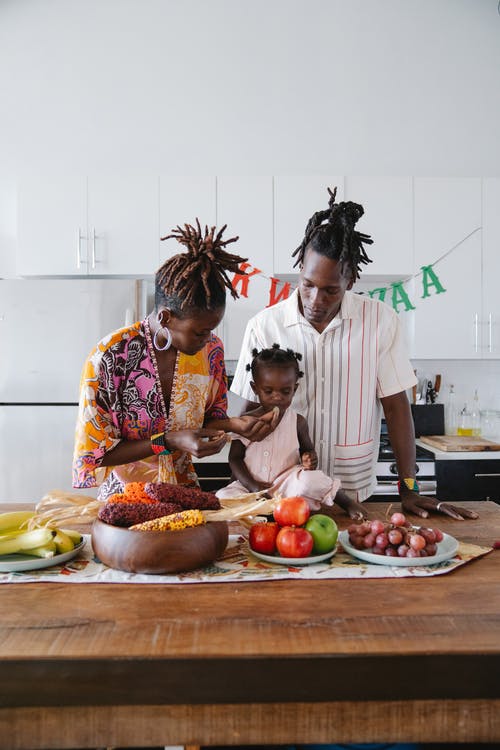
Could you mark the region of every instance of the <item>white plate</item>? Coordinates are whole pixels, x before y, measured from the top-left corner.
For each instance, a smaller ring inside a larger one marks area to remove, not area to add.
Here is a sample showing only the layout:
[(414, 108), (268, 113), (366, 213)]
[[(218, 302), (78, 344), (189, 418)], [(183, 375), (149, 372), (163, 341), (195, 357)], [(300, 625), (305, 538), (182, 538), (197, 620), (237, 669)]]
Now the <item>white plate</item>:
[(0, 557), (0, 573), (13, 572), (20, 572), (46, 568), (62, 564), (75, 557), (86, 544), (86, 540), (84, 538), (81, 543), (75, 546), (74, 549), (65, 553), (57, 554), (50, 558), (40, 558), (19, 553), (18, 554), (4, 555)]
[(286, 557), (282, 557), (278, 555), (268, 555), (257, 552), (253, 550), (249, 547), (251, 554), (263, 561), (275, 564), (296, 566), (299, 565), (308, 565), (322, 562), (332, 557), (337, 551), (337, 546), (329, 552), (324, 554), (298, 558)]
[(370, 563), (394, 566), (409, 567), (434, 565), (454, 557), (458, 549), (459, 543), (455, 538), (445, 533), (442, 541), (437, 544), (437, 553), (432, 556), (421, 558), (410, 558), (390, 557), (383, 555), (374, 554), (368, 550), (359, 550), (353, 547), (349, 542), (348, 531), (341, 531), (339, 534), (339, 539), (345, 551), (354, 557)]

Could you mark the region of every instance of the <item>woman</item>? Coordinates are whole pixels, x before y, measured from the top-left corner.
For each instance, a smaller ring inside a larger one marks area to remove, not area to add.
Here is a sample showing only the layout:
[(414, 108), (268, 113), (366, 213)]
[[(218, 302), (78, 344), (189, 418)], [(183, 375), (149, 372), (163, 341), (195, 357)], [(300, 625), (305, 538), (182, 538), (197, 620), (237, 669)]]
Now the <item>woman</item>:
[(225, 226), (215, 235), (215, 226), (203, 233), (197, 220), (197, 227), (185, 225), (163, 239), (176, 238), (188, 251), (174, 256), (162, 265), (155, 275), (155, 309), (143, 321), (110, 334), (97, 344), (84, 365), (82, 378), (73, 467), (73, 486), (79, 488), (99, 486), (99, 500), (122, 491), (126, 482), (163, 481), (182, 484), (198, 484), (190, 456), (202, 457), (218, 453), (226, 443), (228, 432), (233, 432), (253, 440), (263, 438), (273, 427), (273, 411), (259, 418), (248, 416), (227, 418), (227, 383), (222, 342), (212, 332), (223, 319), (227, 289), (237, 298), (226, 273), (239, 271), (239, 265), (244, 259), (227, 252), (224, 248), (239, 238), (222, 239)]

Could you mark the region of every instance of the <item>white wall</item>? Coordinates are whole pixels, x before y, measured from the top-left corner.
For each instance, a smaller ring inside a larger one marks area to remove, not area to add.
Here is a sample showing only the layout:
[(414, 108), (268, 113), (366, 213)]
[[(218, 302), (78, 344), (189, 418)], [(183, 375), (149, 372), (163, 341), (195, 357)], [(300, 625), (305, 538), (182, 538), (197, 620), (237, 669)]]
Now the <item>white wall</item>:
[(133, 170), (167, 174), (253, 174), (500, 175), (498, 127), (500, 120), (500, 20), (496, 0), (176, 0), (5, 0), (0, 5), (0, 161), (3, 173), (55, 169), (85, 173), (97, 170)]
[[(0, 274), (11, 272), (15, 241), (15, 182), (24, 173), (68, 172), (86, 174), (102, 171), (184, 175), (307, 174), (469, 176), (500, 176), (500, 17), (494, 0), (26, 0), (3, 0), (0, 7)], [(498, 361), (455, 363), (421, 363), (429, 376), (438, 371), (466, 395), (476, 377), (481, 392), (499, 406)]]

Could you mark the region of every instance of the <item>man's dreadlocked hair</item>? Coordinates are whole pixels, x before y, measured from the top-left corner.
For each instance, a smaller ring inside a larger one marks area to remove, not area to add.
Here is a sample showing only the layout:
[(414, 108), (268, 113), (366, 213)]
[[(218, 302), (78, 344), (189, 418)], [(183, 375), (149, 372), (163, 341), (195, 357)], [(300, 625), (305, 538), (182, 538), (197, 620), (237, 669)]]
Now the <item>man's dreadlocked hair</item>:
[(262, 366), (294, 367), (297, 378), (303, 377), (303, 373), (299, 368), (298, 363), (301, 359), (302, 355), (293, 351), (292, 349), (288, 348), (286, 350), (282, 349), (278, 343), (274, 343), (271, 348), (265, 348), (259, 351), (255, 347), (252, 351), (252, 363), (246, 365), (246, 370), (251, 372), (255, 381), (258, 369)]
[(196, 228), (189, 224), (184, 224), (184, 228), (178, 226), (168, 235), (160, 239), (165, 240), (174, 238), (187, 248), (187, 252), (178, 254), (167, 260), (157, 271), (155, 277), (155, 306), (157, 310), (161, 306), (167, 307), (178, 317), (182, 317), (188, 309), (210, 310), (225, 307), (227, 289), (234, 299), (239, 297), (232, 285), (227, 272), (241, 272), (238, 265), (248, 259), (226, 252), (224, 248), (239, 239), (237, 236), (223, 241), (222, 236), (227, 226), (225, 224), (215, 235), (216, 229), (215, 225), (209, 230), (207, 225), (203, 235), (198, 218), (196, 218)]
[(360, 265), (372, 262), (362, 245), (374, 243), (371, 237), (354, 229), (357, 222), (364, 214), (364, 210), (361, 205), (351, 202), (345, 202), (335, 203), (337, 188), (332, 191), (327, 187), (330, 196), (328, 209), (314, 213), (307, 225), (303, 241), (295, 251), (292, 257), (299, 255), (294, 265), (302, 264), (304, 260), (305, 250), (309, 247), (316, 252), (338, 262), (349, 269), (353, 281), (360, 277)]

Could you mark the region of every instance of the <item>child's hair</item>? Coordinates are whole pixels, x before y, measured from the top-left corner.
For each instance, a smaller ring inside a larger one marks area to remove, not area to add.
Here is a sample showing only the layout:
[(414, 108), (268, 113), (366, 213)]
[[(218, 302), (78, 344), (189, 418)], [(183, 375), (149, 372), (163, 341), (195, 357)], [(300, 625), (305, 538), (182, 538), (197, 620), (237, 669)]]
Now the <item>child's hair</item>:
[(303, 263), (306, 249), (310, 246), (317, 253), (346, 266), (349, 270), (352, 281), (360, 277), (361, 264), (367, 264), (372, 262), (365, 252), (364, 245), (374, 243), (370, 236), (355, 230), (356, 223), (364, 214), (363, 206), (350, 201), (346, 202), (335, 203), (337, 189), (331, 190), (327, 188), (330, 195), (328, 209), (314, 213), (307, 225), (303, 241), (291, 256), (298, 256), (294, 266)]
[(302, 357), (301, 353), (297, 353), (288, 347), (286, 350), (282, 349), (278, 343), (274, 343), (271, 348), (265, 348), (259, 351), (256, 349), (252, 349), (252, 362), (246, 365), (246, 370), (251, 372), (255, 381), (259, 368), (263, 366), (293, 367), (296, 373), (296, 377), (299, 378), (303, 376), (303, 372), (299, 370), (298, 362)]

